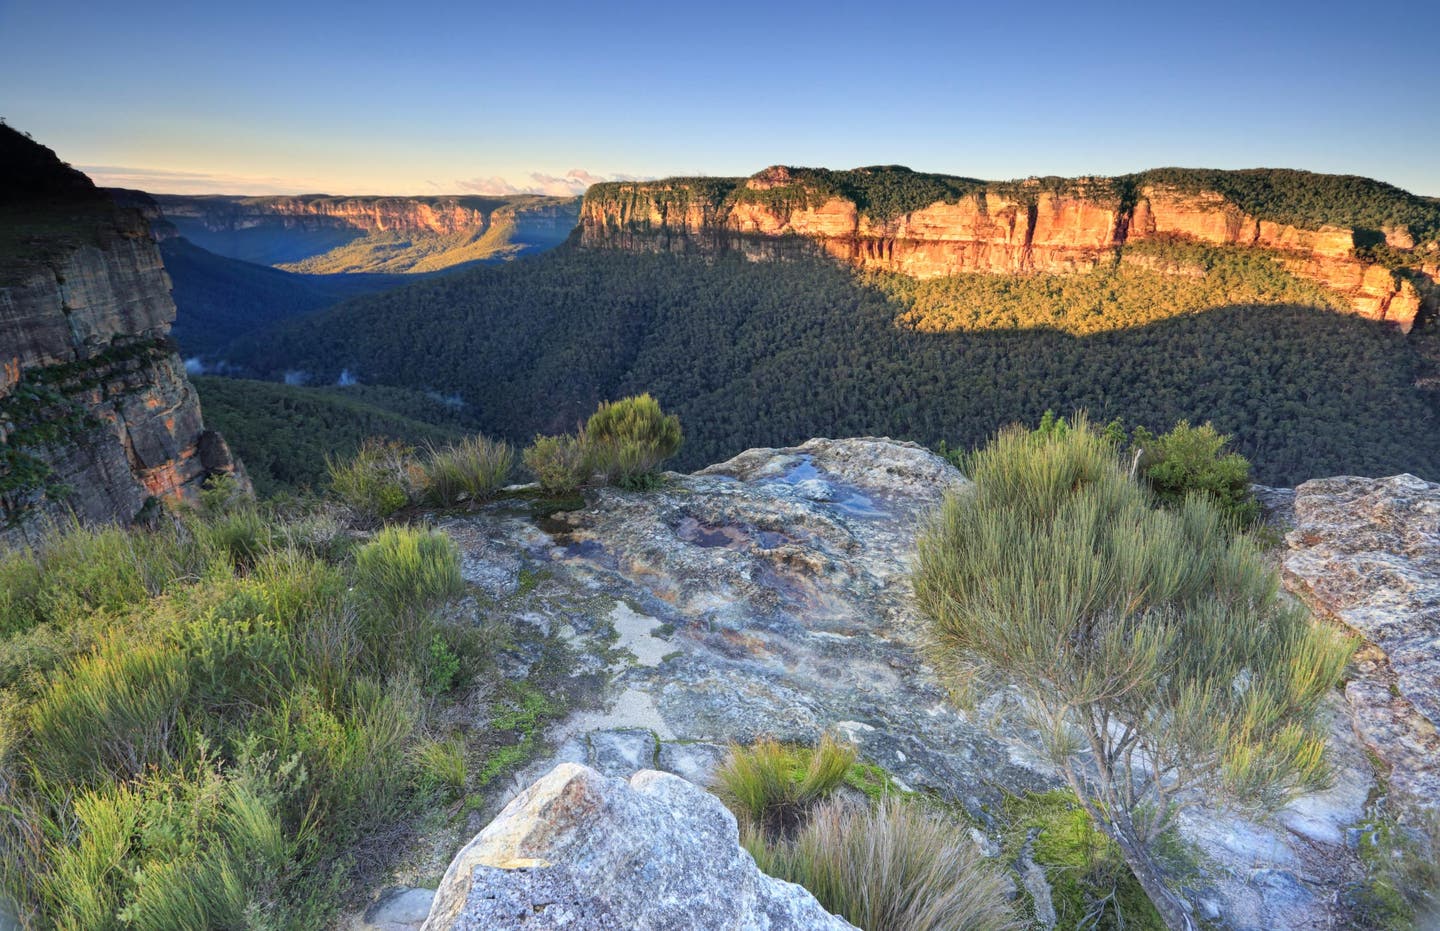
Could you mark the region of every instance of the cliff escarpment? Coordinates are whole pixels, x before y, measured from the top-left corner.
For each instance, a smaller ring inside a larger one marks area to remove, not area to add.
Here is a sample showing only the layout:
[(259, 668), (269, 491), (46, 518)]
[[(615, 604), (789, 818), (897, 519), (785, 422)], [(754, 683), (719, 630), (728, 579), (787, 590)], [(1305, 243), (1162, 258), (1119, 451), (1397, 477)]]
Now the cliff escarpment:
[(1158, 270), (1192, 274), (1187, 266), (1156, 261), (1153, 248), (1128, 255), (1126, 246), (1180, 241), (1265, 250), (1294, 275), (1325, 286), (1358, 316), (1391, 322), (1407, 333), (1419, 317), (1440, 307), (1440, 204), (1367, 179), (1283, 171), (1226, 172), (1164, 169), (1116, 178), (1042, 178), (1000, 183), (918, 173), (891, 165), (843, 172), (775, 166), (745, 179), (688, 178), (599, 184), (588, 190), (581, 212), (581, 244), (586, 247), (675, 252), (739, 252), (758, 261), (816, 249), (858, 268), (932, 279), (974, 272), (1076, 274), (1118, 261), (1133, 261)]
[(479, 260), (499, 258), (548, 249), (564, 241), (578, 221), (580, 199), (524, 195), (509, 197), (453, 196), (415, 197), (340, 197), (316, 195), (260, 197), (155, 195), (161, 214), (175, 233), (218, 255), (310, 273), (374, 272), (427, 272)]
[[(12, 178), (0, 190), (0, 396), (0, 540), (24, 540), (44, 518), (59, 519), (71, 513), (85, 522), (132, 522), (154, 501), (192, 497), (209, 474), (237, 470), (223, 439), (205, 429), (199, 403), (167, 334), (176, 312), (159, 252), (140, 211), (119, 206), (43, 147), (9, 127), (0, 127), (0, 161)], [(30, 166), (26, 171), (9, 171), (13, 165)]]

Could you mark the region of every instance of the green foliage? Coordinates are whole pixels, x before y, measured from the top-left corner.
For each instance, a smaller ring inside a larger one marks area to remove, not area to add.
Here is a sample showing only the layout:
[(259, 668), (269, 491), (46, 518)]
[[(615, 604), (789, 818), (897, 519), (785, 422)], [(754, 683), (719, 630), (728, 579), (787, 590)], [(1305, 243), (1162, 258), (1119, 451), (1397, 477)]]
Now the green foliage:
[[(1007, 422), (1035, 423), (1045, 409), (1085, 409), (1098, 419), (1162, 425), (1213, 422), (1253, 464), (1258, 482), (1289, 485), (1320, 475), (1412, 473), (1440, 479), (1440, 421), (1416, 381), (1422, 369), (1416, 343), (1389, 327), (1324, 309), (1322, 295), (1265, 272), (1266, 259), (1192, 279), (1127, 263), (1072, 277), (975, 275), (919, 282), (896, 276), (858, 276), (818, 258), (759, 264), (739, 259), (561, 250), (534, 260), (468, 271), (355, 300), (273, 331), (235, 353), (235, 361), (277, 378), (297, 368), (332, 381), (346, 364), (383, 383), (459, 394), (485, 434), (517, 444), (571, 429), (603, 399), (650, 392), (685, 425), (686, 440), (674, 468), (694, 469), (756, 446), (785, 447), (815, 436), (884, 435), (976, 447)], [(953, 306), (961, 320), (1013, 309), (1016, 322), (931, 332), (896, 322), (927, 304)], [(1091, 310), (1099, 323), (1114, 315), (1132, 325), (1077, 331)], [(1229, 267), (1232, 254), (1222, 249), (1215, 268)]]
[(1367, 873), (1366, 882), (1352, 896), (1351, 904), (1357, 922), (1365, 927), (1395, 931), (1418, 931), (1435, 927), (1435, 921), (1440, 918), (1440, 814), (1421, 813), (1417, 824), (1405, 826), (1386, 816), (1376, 817), (1361, 825), (1358, 853)]
[(221, 432), (242, 462), (262, 499), (283, 492), (326, 489), (329, 482), (327, 459), (345, 460), (355, 455), (365, 441), (376, 437), (408, 446), (442, 445), (461, 439), (469, 421), (463, 410), (416, 391), (367, 385), (343, 387), (305, 387), (231, 378), (191, 377), (202, 401), (207, 425)]
[(1226, 450), (1231, 438), (1220, 433), (1209, 422), (1197, 428), (1182, 420), (1171, 430), (1157, 437), (1142, 428), (1137, 428), (1132, 438), (1133, 445), (1141, 452), (1139, 462), (1140, 474), (1162, 503), (1171, 507), (1179, 507), (1189, 495), (1198, 494), (1212, 502), (1224, 516), (1238, 527), (1250, 527), (1260, 518), (1260, 509), (1250, 488), (1250, 463), (1239, 453)]
[(0, 560), (5, 594), (0, 615), (0, 709), (0, 893), (41, 926), (62, 928), (324, 927), (363, 866), (392, 855), (373, 837), (375, 825), (408, 815), (435, 787), (458, 793), (466, 765), (453, 740), (421, 749), (429, 707), (423, 689), (483, 664), (483, 644), (459, 629), (440, 638), (430, 610), (461, 589), (455, 545), (433, 533), (399, 528), (383, 531), (348, 562), (344, 547), (314, 545), (318, 516), (259, 509), (223, 486), (205, 492), (200, 510), (155, 531), (65, 528), (35, 553), (10, 553)]
[(522, 456), (524, 465), (536, 479), (545, 494), (553, 496), (571, 496), (589, 480), (593, 458), (582, 436), (570, 434), (552, 436), (536, 436), (532, 444), (525, 449)]
[(584, 431), (585, 444), (592, 456), (595, 468), (609, 483), (628, 488), (644, 487), (663, 461), (678, 453), (683, 440), (679, 419), (674, 414), (666, 415), (653, 397), (646, 393), (614, 402), (603, 402), (587, 422)]
[(1004, 805), (1004, 857), (1017, 860), (1029, 847), (1029, 856), (1044, 869), (1051, 888), (1051, 903), (1056, 911), (1057, 927), (1150, 931), (1162, 931), (1163, 921), (1130, 870), (1117, 844), (1097, 828), (1074, 794), (1066, 789), (1006, 798)]
[(368, 438), (352, 459), (326, 458), (331, 492), (362, 520), (376, 521), (389, 516), (410, 504), (423, 475), (413, 461), (413, 449), (403, 444)]
[(792, 840), (769, 841), (752, 829), (742, 834), (743, 843), (766, 873), (808, 888), (824, 908), (867, 931), (997, 931), (1021, 927), (1007, 899), (1009, 881), (1004, 872), (986, 861), (963, 825), (932, 814), (917, 806), (885, 799), (874, 806), (857, 810), (835, 802), (823, 803), (812, 812)]
[[(1181, 908), (1164, 884), (1153, 848), (1171, 822), (1175, 793), (1196, 790), (1223, 794), (1234, 802), (1272, 807), (1298, 789), (1323, 784), (1325, 730), (1315, 716), (1319, 701), (1339, 682), (1352, 645), (1278, 597), (1279, 579), (1247, 537), (1234, 535), (1215, 505), (1193, 495), (1174, 511), (1153, 508), (1150, 495), (1117, 464), (1114, 447), (1082, 417), (1047, 433), (1008, 428), (971, 459), (972, 487), (951, 495), (921, 537), (915, 582), (918, 601), (931, 622), (932, 657), (953, 687), (962, 692), (987, 668), (1004, 670), (1025, 692), (1046, 741), (1046, 750), (1100, 827), (1120, 844), (1129, 865), (1167, 920)], [(1155, 778), (1130, 766), (1137, 756), (1154, 769)]]
[(391, 618), (426, 612), (464, 591), (458, 548), (452, 539), (444, 533), (391, 525), (379, 531), (373, 540), (358, 550), (355, 556), (356, 586), (366, 599), (367, 610)]
[(430, 447), (424, 466), (424, 487), (422, 497), (428, 503), (445, 506), (482, 502), (492, 497), (507, 481), (514, 465), (514, 451), (508, 443), (495, 441), (476, 435), (440, 448)]
[(452, 798), (459, 798), (464, 792), (468, 771), (464, 742), (456, 737), (443, 740), (427, 739), (418, 744), (413, 752), (419, 773), (421, 787), (442, 789)]
[(425, 668), (425, 688), (430, 695), (438, 695), (448, 691), (454, 686), (461, 672), (462, 663), (460, 658), (439, 633), (432, 637), (428, 648), (429, 660)]
[(732, 746), (728, 757), (714, 775), (715, 790), (742, 824), (771, 836), (787, 836), (795, 831), (813, 806), (832, 793), (844, 781), (855, 756), (854, 748), (836, 742), (827, 734), (816, 748), (785, 746), (771, 739), (763, 739), (748, 747)]

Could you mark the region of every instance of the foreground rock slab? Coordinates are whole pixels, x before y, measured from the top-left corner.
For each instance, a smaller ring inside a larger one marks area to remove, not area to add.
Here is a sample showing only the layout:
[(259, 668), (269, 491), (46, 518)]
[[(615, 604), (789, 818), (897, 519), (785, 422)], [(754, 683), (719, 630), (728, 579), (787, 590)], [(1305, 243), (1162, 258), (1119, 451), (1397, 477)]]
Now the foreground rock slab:
[(576, 764), (561, 764), (519, 795), (454, 859), (439, 888), (423, 931), (547, 931), (689, 931), (698, 927), (737, 931), (853, 931), (853, 925), (826, 912), (802, 887), (765, 876), (739, 845), (735, 819), (713, 795), (676, 776), (651, 770), (640, 771), (625, 782)]
[(1390, 786), (1405, 802), (1440, 806), (1440, 601), (1440, 485), (1407, 474), (1380, 479), (1340, 477), (1308, 481), (1296, 489), (1293, 530), (1286, 539), (1291, 549), (1283, 564), (1287, 585), (1317, 610), (1363, 635), (1366, 643), (1357, 656), (1358, 674), (1345, 687), (1360, 740), (1390, 768)]

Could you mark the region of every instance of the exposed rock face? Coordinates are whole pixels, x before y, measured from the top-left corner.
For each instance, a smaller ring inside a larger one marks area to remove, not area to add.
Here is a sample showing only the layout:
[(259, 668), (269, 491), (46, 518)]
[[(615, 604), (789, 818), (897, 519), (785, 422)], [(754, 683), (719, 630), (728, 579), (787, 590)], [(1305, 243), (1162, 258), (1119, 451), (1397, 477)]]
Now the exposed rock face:
[(612, 931), (688, 931), (697, 927), (731, 931), (854, 931), (851, 924), (824, 911), (804, 888), (765, 876), (739, 844), (735, 819), (714, 796), (677, 776), (650, 770), (638, 772), (626, 782), (574, 764), (561, 764), (515, 798), (453, 861), (438, 890), (424, 931)]
[[(1004, 274), (1085, 272), (1112, 258), (1125, 244), (1172, 237), (1213, 244), (1255, 247), (1273, 251), (1293, 273), (1331, 287), (1359, 316), (1391, 322), (1407, 333), (1422, 310), (1440, 308), (1440, 277), (1425, 267), (1406, 275), (1356, 256), (1354, 230), (1332, 227), (1310, 230), (1253, 218), (1217, 193), (1190, 194), (1159, 184), (1145, 184), (1127, 197), (1106, 179), (1077, 179), (1054, 191), (1035, 183), (989, 187), (883, 219), (872, 218), (847, 197), (806, 189), (783, 168), (775, 166), (739, 184), (719, 179), (681, 179), (596, 185), (586, 196), (580, 218), (583, 246), (658, 251), (739, 252), (755, 259), (771, 259), (815, 248), (854, 266), (928, 278), (978, 271)], [(1391, 230), (1385, 240), (1397, 249), (1416, 248), (1407, 230)]]
[[(293, 262), (331, 250), (358, 236), (388, 232), (408, 236), (479, 237), (495, 229), (506, 229), (513, 240), (523, 246), (547, 248), (564, 240), (576, 226), (580, 199), (523, 195), (504, 198), (470, 196), (410, 197), (335, 197), (320, 195), (262, 197), (154, 195), (160, 212), (173, 229), (209, 251), (263, 264)], [(290, 235), (278, 252), (273, 236), (279, 231)]]
[(1440, 805), (1440, 609), (1440, 486), (1408, 474), (1382, 479), (1342, 477), (1308, 481), (1296, 488), (1293, 531), (1286, 537), (1291, 548), (1283, 564), (1287, 584), (1318, 611), (1358, 631), (1367, 641), (1358, 658), (1359, 675), (1345, 686), (1356, 729), (1366, 746), (1390, 767), (1390, 787), (1407, 802), (1431, 806)]
[[(763, 736), (810, 743), (827, 731), (849, 740), (906, 787), (929, 791), (965, 809), (983, 830), (996, 830), (995, 813), (1004, 793), (1047, 789), (1059, 785), (1010, 690), (997, 689), (968, 711), (955, 708), (920, 651), (924, 630), (907, 583), (918, 525), (947, 489), (963, 487), (965, 479), (939, 456), (912, 444), (863, 439), (813, 440), (791, 449), (757, 449), (644, 494), (602, 489), (580, 510), (537, 521), (522, 505), (498, 503), (473, 516), (446, 518), (440, 524), (461, 545), (465, 577), (491, 597), (487, 615), (562, 639), (574, 652), (576, 676), (604, 682), (600, 704), (573, 715), (547, 735), (555, 751), (519, 776), (511, 790), (518, 792), (560, 762), (578, 763), (619, 778), (656, 768), (705, 785), (730, 742)], [(1189, 893), (1205, 914), (1239, 928), (1314, 929), (1346, 926), (1339, 893), (1361, 873), (1346, 831), (1362, 818), (1375, 778), (1338, 695), (1330, 756), (1338, 777), (1332, 790), (1300, 799), (1271, 821), (1257, 822), (1206, 807), (1187, 811), (1181, 829), (1209, 858), (1205, 874)], [(532, 660), (523, 659), (507, 673), (522, 678)]]
[[(167, 336), (175, 311), (168, 276), (143, 218), (133, 209), (120, 208), (95, 189), (55, 193), (40, 184), (0, 205), (0, 210), (21, 229), (34, 229), (15, 255), (7, 255), (0, 276), (0, 543), (26, 540), (40, 523), (72, 512), (86, 522), (132, 521), (151, 499), (185, 498), (195, 494), (206, 475), (237, 470), (222, 438), (205, 430), (197, 397)], [(54, 154), (6, 128), (5, 160), (31, 148), (46, 152), (58, 174), (61, 166)]]

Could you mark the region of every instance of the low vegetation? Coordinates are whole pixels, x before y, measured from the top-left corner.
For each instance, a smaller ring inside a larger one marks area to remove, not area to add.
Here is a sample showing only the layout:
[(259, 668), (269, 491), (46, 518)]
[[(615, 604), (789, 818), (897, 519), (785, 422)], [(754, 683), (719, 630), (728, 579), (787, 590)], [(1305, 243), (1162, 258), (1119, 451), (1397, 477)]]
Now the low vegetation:
[(390, 526), (366, 541), (324, 513), (263, 509), (224, 484), (206, 493), (202, 507), (162, 521), (156, 531), (66, 528), (39, 550), (0, 555), (0, 678), (5, 710), (0, 719), (0, 884), (28, 921), (57, 928), (316, 927), (325, 925), (347, 887), (389, 854), (385, 829), (437, 792), (453, 794), (466, 778), (465, 760), (432, 721), (436, 698), (487, 668), (489, 661), (473, 629), (442, 622), (436, 611), (463, 591), (456, 548), (447, 537), (421, 528)]
[(1079, 417), (1062, 430), (1006, 429), (970, 460), (973, 485), (950, 496), (920, 539), (915, 584), (920, 607), (930, 617), (931, 658), (960, 697), (990, 670), (1003, 670), (1025, 693), (1046, 751), (1097, 826), (1118, 845), (1132, 872), (1170, 928), (1193, 926), (1157, 852), (1182, 795), (1204, 792), (1237, 804), (1270, 808), (1325, 781), (1324, 731), (1315, 714), (1321, 700), (1338, 683), (1353, 646), (1332, 629), (1312, 624), (1306, 612), (1281, 600), (1277, 573), (1264, 562), (1255, 543), (1235, 530), (1211, 501), (1193, 494), (1175, 509), (1163, 510), (1118, 459), (1115, 444)]
[(540, 436), (524, 451), (524, 462), (546, 493), (552, 495), (571, 495), (581, 486), (595, 482), (635, 490), (648, 489), (657, 483), (659, 466), (679, 451), (683, 438), (678, 416), (664, 413), (657, 401), (646, 393), (614, 402), (603, 402), (578, 433), (555, 436)]
[(366, 440), (353, 458), (327, 458), (330, 490), (361, 520), (373, 522), (386, 518), (405, 508), (421, 504), (442, 507), (460, 507), (478, 504), (494, 497), (507, 482), (513, 470), (515, 457), (510, 445), (476, 435), (441, 447), (431, 446), (421, 451), (401, 443), (374, 438)]
[(783, 745), (767, 738), (747, 747), (735, 747), (715, 775), (715, 790), (739, 820), (742, 843), (765, 873), (805, 886), (825, 908), (867, 931), (997, 931), (1019, 927), (1006, 895), (1008, 881), (1001, 869), (985, 861), (963, 824), (897, 794), (843, 799), (838, 794), (845, 785), (876, 785), (871, 768), (857, 762), (854, 750), (827, 736), (814, 748)]

